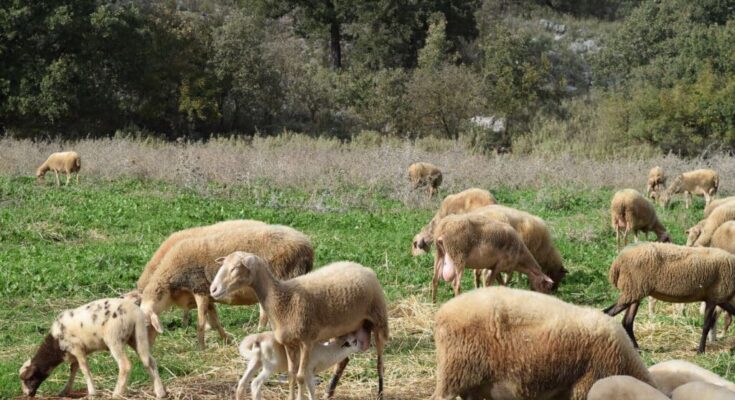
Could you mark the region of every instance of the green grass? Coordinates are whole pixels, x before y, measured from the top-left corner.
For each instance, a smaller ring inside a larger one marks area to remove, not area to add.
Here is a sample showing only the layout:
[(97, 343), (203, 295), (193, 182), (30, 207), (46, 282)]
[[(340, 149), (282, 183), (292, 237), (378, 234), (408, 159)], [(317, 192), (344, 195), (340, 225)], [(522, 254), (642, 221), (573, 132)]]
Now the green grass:
[[(300, 208), (309, 195), (293, 189), (274, 190), (263, 185), (245, 188), (210, 185), (204, 192), (155, 182), (130, 180), (109, 181), (85, 181), (81, 186), (57, 187), (37, 185), (29, 178), (0, 178), (0, 373), (0, 398), (16, 397), (21, 392), (16, 371), (40, 342), (57, 312), (65, 308), (74, 307), (96, 298), (116, 296), (133, 288), (140, 271), (162, 240), (173, 231), (228, 219), (251, 218), (295, 227), (310, 236), (315, 246), (317, 267), (336, 260), (351, 260), (375, 268), (392, 304), (413, 296), (428, 303), (432, 258), (427, 255), (415, 258), (410, 255), (411, 237), (432, 217), (431, 209), (410, 209), (380, 193), (362, 193), (370, 207), (345, 211), (340, 205), (340, 193), (333, 193), (322, 210)], [(607, 211), (612, 190), (578, 190), (559, 188), (534, 191), (498, 188), (493, 191), (500, 202), (539, 215), (547, 221), (569, 272), (557, 295), (566, 301), (601, 308), (614, 302), (615, 294), (607, 280), (607, 270), (615, 255), (615, 242)], [(646, 362), (650, 363), (675, 356), (686, 357), (729, 378), (735, 377), (733, 356), (727, 351), (733, 342), (728, 338), (704, 356), (695, 356), (693, 347), (701, 327), (701, 316), (691, 311), (686, 317), (660, 312), (650, 321), (641, 310), (637, 331)], [(171, 327), (158, 339), (154, 352), (168, 386), (184, 376), (205, 376), (218, 366), (241, 369), (234, 347), (224, 346), (208, 332), (208, 345), (219, 350), (212, 352), (196, 352), (194, 327), (179, 328), (180, 312), (168, 312), (163, 321)], [(387, 361), (397, 363), (424, 355), (419, 364), (430, 370), (433, 348), (426, 336), (397, 333), (387, 349)], [(703, 203), (699, 200), (691, 210), (684, 210), (680, 202), (660, 214), (676, 243), (685, 243), (684, 230), (698, 221)], [(239, 327), (245, 322), (250, 333), (257, 323), (255, 307), (219, 307), (224, 326), (240, 340), (245, 334)], [(99, 389), (112, 390), (116, 369), (110, 355), (93, 356), (91, 366)], [(39, 391), (44, 394), (56, 393), (67, 377), (66, 368), (60, 368)], [(150, 390), (149, 379), (134, 356), (135, 367), (129, 387)], [(685, 343), (657, 340), (660, 334), (674, 330), (683, 333)], [(441, 303), (452, 297), (448, 284), (440, 286)], [(471, 277), (465, 277), (464, 290), (471, 290)], [(369, 357), (357, 362), (370, 366)], [(78, 378), (76, 388), (83, 388), (83, 380)], [(366, 380), (349, 374), (346, 379)], [(655, 330), (646, 338), (647, 326)]]

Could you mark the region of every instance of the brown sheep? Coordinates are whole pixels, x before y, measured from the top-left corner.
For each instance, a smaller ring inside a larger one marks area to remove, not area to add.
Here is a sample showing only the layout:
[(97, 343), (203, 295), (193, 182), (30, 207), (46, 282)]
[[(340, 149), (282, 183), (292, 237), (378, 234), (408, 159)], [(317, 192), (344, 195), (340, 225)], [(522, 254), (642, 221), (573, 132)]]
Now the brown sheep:
[(594, 309), (569, 304), (553, 297), (539, 293), (502, 287), (489, 287), (465, 293), (445, 303), (436, 313), (434, 334), (437, 358), (436, 385), (432, 400), (449, 400), (460, 396), (464, 399), (560, 399), (583, 400), (595, 381), (612, 375), (629, 375), (652, 386), (653, 382), (643, 363), (618, 323), (613, 319)]
[[(178, 305), (181, 298), (195, 297), (198, 313), (197, 335), (199, 347), (204, 349), (204, 331), (206, 319), (217, 330), (222, 338), (226, 340), (230, 338), (219, 323), (213, 301), (209, 294), (209, 286), (220, 267), (220, 262), (229, 254), (236, 251), (248, 251), (258, 254), (268, 261), (273, 272), (279, 279), (289, 279), (309, 272), (313, 265), (313, 248), (309, 239), (299, 231), (288, 227), (277, 225), (267, 225), (229, 230), (202, 237), (191, 238), (180, 241), (164, 257), (142, 293), (141, 308), (149, 318), (154, 328), (160, 333), (163, 329), (158, 316), (172, 305)], [(249, 288), (216, 302), (234, 305), (252, 305), (258, 302), (254, 292)]]
[(412, 186), (412, 190), (416, 190), (418, 187), (427, 186), (429, 197), (430, 199), (437, 192), (438, 188), (441, 184), (443, 178), (442, 173), (438, 167), (430, 163), (422, 162), (416, 162), (418, 163), (411, 164), (408, 169), (408, 176)]
[(647, 187), (647, 196), (651, 197), (652, 192), (659, 192), (666, 188), (666, 177), (662, 168), (658, 166), (651, 168), (648, 174)]
[(76, 181), (79, 185), (79, 173), (81, 166), (81, 160), (79, 154), (73, 151), (69, 151), (65, 152), (57, 152), (50, 155), (44, 163), (39, 166), (36, 172), (37, 181), (41, 181), (48, 170), (54, 170), (57, 186), (60, 186), (59, 172), (64, 172), (67, 178), (66, 185), (69, 184), (72, 173), (76, 173)]
[(471, 188), (460, 192), (446, 196), (437, 212), (427, 225), (424, 226), (418, 234), (416, 234), (412, 242), (412, 254), (416, 256), (423, 254), (429, 251), (434, 239), (433, 232), (436, 226), (441, 219), (449, 215), (460, 214), (465, 213), (478, 208), (497, 203), (493, 195), (487, 190), (476, 188)]
[(649, 232), (654, 232), (660, 242), (671, 242), (671, 239), (666, 230), (657, 217), (654, 206), (637, 191), (633, 189), (624, 189), (615, 193), (612, 199), (610, 209), (612, 226), (616, 233), (616, 240), (618, 251), (626, 245), (629, 232), (633, 231), (635, 242), (638, 242), (638, 232), (643, 232), (647, 237)]
[(540, 267), (523, 242), (519, 234), (508, 223), (498, 222), (486, 216), (471, 213), (448, 216), (442, 219), (436, 229), (436, 249), (434, 269), (434, 276), (432, 282), (432, 301), (436, 302), (436, 293), (440, 278), (448, 282), (452, 281), (455, 296), (459, 295), (461, 290), (461, 279), (465, 268), (484, 269), (492, 270), (486, 282), (492, 282), (499, 272), (511, 272), (516, 270), (527, 275), (534, 290), (548, 292), (555, 283), (541, 271)]
[[(271, 273), (265, 260), (250, 253), (236, 252), (226, 257), (210, 288), (210, 294), (215, 299), (224, 299), (245, 289), (254, 291), (258, 299), (262, 303), (272, 322), (274, 335), (277, 341), (285, 346), (290, 375), (290, 394), (293, 399), (295, 379), (298, 381), (299, 400), (306, 390), (310, 399), (315, 398), (310, 383), (313, 379), (308, 365), (313, 347), (319, 342), (365, 328), (374, 333), (377, 358), (378, 386), (378, 399), (383, 397), (383, 368), (382, 353), (389, 334), (386, 303), (383, 290), (374, 271), (356, 263), (348, 262), (336, 262), (304, 275), (286, 281), (280, 280)], [(328, 396), (332, 393), (338, 379), (347, 364), (347, 358), (337, 366), (327, 392)]]
[(719, 186), (719, 176), (716, 171), (709, 169), (700, 169), (683, 173), (676, 177), (668, 189), (660, 193), (656, 192), (652, 192), (653, 198), (657, 197), (660, 204), (666, 207), (674, 194), (684, 193), (686, 209), (689, 209), (692, 194), (705, 197), (706, 204), (710, 203), (712, 199), (716, 194)]

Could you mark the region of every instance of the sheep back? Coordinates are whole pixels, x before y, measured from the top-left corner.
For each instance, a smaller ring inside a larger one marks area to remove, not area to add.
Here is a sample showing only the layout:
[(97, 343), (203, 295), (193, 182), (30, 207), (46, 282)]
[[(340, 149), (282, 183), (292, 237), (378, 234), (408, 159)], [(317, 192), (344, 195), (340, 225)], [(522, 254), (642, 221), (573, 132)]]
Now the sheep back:
[(624, 189), (615, 193), (611, 201), (610, 209), (613, 229), (622, 228), (626, 228), (626, 223), (630, 224), (634, 232), (641, 231), (647, 232), (652, 231), (658, 226), (662, 227), (657, 217), (655, 209), (652, 203), (647, 200), (637, 191), (633, 189)]
[(629, 376), (620, 375), (616, 375), (599, 380), (593, 384), (587, 396), (587, 400), (667, 400), (670, 399), (654, 387)]
[(717, 208), (722, 205), (735, 201), (735, 196), (728, 197), (717, 199), (712, 200), (709, 204), (705, 205), (703, 216), (705, 219)]
[(725, 222), (731, 220), (735, 220), (735, 203), (729, 203), (716, 208), (705, 221), (704, 225), (702, 227), (702, 231), (699, 237), (694, 243), (694, 246), (709, 246), (712, 238), (712, 236), (716, 229)]
[(731, 253), (735, 254), (735, 221), (727, 221), (718, 227), (713, 234), (710, 246), (717, 248), (722, 249)]
[(437, 371), (435, 399), (466, 394), (472, 390), (487, 396), (491, 390), (503, 391), (510, 398), (562, 398), (583, 399), (594, 381), (611, 375), (629, 375), (647, 383), (652, 384), (650, 376), (620, 324), (597, 310), (573, 305), (543, 294), (501, 287), (489, 287), (465, 293), (445, 303), (437, 312), (434, 337), (437, 351)]

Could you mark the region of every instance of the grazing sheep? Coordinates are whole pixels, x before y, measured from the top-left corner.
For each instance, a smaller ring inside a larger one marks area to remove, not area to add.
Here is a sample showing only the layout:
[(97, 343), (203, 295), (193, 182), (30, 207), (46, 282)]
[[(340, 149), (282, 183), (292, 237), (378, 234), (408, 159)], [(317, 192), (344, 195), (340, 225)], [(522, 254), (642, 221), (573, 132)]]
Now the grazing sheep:
[(623, 375), (616, 375), (601, 379), (595, 382), (590, 389), (587, 396), (587, 400), (667, 400), (670, 399), (654, 387), (650, 385), (632, 377)]
[[(258, 367), (263, 369), (251, 383), (251, 395), (254, 400), (262, 400), (261, 388), (263, 383), (275, 372), (288, 372), (288, 367), (285, 347), (275, 340), (273, 332), (264, 332), (247, 336), (241, 343), (239, 347), (239, 353), (248, 363), (246, 370), (239, 382), (236, 391), (236, 400), (245, 399), (245, 388)], [(341, 336), (328, 342), (315, 344), (307, 368), (314, 374), (324, 370), (340, 362), (355, 352), (368, 350), (370, 342), (370, 334), (362, 328), (356, 332)], [(314, 379), (309, 384), (311, 388), (310, 392), (314, 393)]]
[(414, 236), (412, 244), (412, 254), (416, 256), (423, 254), (429, 251), (434, 239), (433, 232), (436, 226), (441, 219), (449, 215), (460, 214), (468, 212), (488, 205), (497, 204), (497, 202), (492, 194), (487, 190), (476, 188), (471, 188), (461, 192), (446, 196), (437, 212), (427, 225), (423, 227), (419, 233)]
[(704, 211), (703, 218), (707, 218), (715, 209), (722, 205), (735, 201), (735, 196), (725, 197), (726, 198), (715, 199), (705, 206)]
[(516, 270), (527, 275), (533, 289), (547, 293), (555, 283), (542, 272), (540, 267), (523, 242), (519, 234), (508, 223), (498, 222), (484, 215), (471, 213), (447, 216), (440, 221), (435, 231), (436, 237), (436, 249), (433, 280), (432, 281), (432, 300), (436, 303), (436, 294), (439, 280), (452, 281), (455, 296), (459, 295), (461, 290), (461, 279), (465, 268), (484, 269), (493, 270), (486, 282), (492, 282), (499, 272), (511, 272)]
[(677, 388), (688, 383), (700, 381), (724, 387), (730, 390), (735, 390), (735, 384), (722, 378), (718, 375), (710, 371), (692, 363), (681, 360), (668, 360), (670, 361), (661, 362), (649, 367), (649, 371), (655, 382), (658, 389), (668, 396)]
[(654, 232), (659, 242), (671, 242), (671, 239), (666, 230), (657, 217), (654, 206), (637, 191), (633, 189), (624, 189), (615, 193), (612, 199), (610, 209), (612, 226), (616, 233), (616, 240), (618, 251), (627, 244), (628, 232), (633, 231), (635, 242), (638, 242), (638, 232), (643, 232), (647, 238), (649, 232)]
[[(382, 355), (385, 342), (388, 338), (388, 324), (386, 304), (383, 290), (373, 270), (351, 262), (336, 262), (305, 275), (282, 281), (273, 276), (265, 260), (253, 254), (239, 251), (226, 257), (210, 288), (213, 299), (222, 299), (245, 288), (252, 289), (268, 314), (274, 329), (275, 339), (285, 347), (289, 366), (290, 395), (293, 400), (295, 380), (298, 380), (299, 400), (307, 389), (310, 400), (315, 396), (308, 384), (312, 379), (312, 372), (307, 368), (313, 348), (318, 342), (364, 328), (375, 333), (375, 342), (377, 357), (378, 387), (378, 398), (382, 398), (383, 388), (383, 364)], [(340, 376), (347, 364), (347, 358), (334, 370), (335, 377)], [(334, 378), (327, 393), (332, 392), (337, 382)]]
[(671, 400), (735, 400), (735, 392), (729, 390), (719, 386), (704, 382), (698, 381), (700, 382), (692, 382), (678, 387), (672, 394)]
[(65, 172), (67, 178), (66, 185), (68, 185), (71, 177), (71, 173), (76, 173), (76, 180), (79, 185), (79, 173), (81, 166), (81, 160), (79, 154), (73, 151), (66, 152), (60, 152), (52, 153), (43, 164), (39, 166), (36, 172), (37, 181), (41, 181), (44, 177), (47, 171), (51, 170), (55, 173), (56, 183), (60, 187), (59, 172)]
[(430, 199), (437, 192), (438, 188), (441, 184), (443, 178), (442, 173), (438, 167), (430, 163), (422, 162), (416, 162), (418, 163), (411, 164), (408, 169), (408, 176), (412, 186), (412, 190), (419, 188), (417, 187), (427, 186)]
[[(288, 279), (307, 273), (312, 269), (314, 252), (310, 241), (303, 233), (291, 228), (277, 225), (267, 225), (228, 230), (202, 237), (185, 239), (176, 244), (163, 258), (142, 293), (141, 307), (159, 333), (163, 331), (158, 315), (174, 304), (180, 304), (182, 298), (187, 299), (192, 295), (195, 299), (198, 312), (197, 336), (200, 349), (204, 349), (204, 332), (206, 320), (217, 330), (223, 339), (228, 340), (229, 336), (220, 325), (212, 299), (209, 295), (209, 286), (220, 267), (219, 263), (226, 255), (239, 250), (246, 250), (258, 254), (267, 260), (272, 271), (279, 279)], [(216, 299), (217, 302), (234, 305), (251, 305), (259, 302), (252, 289), (245, 289), (222, 299)]]
[(555, 282), (551, 289), (552, 291), (556, 290), (567, 272), (564, 268), (560, 254), (554, 245), (549, 231), (546, 225), (542, 219), (526, 212), (499, 205), (491, 205), (470, 211), (469, 213), (483, 215), (499, 222), (503, 222), (512, 226), (519, 234), (525, 245), (541, 267), (542, 272), (552, 279)]
[(706, 305), (703, 331), (697, 353), (704, 352), (707, 335), (713, 324), (715, 306), (719, 306), (731, 313), (735, 313), (735, 308), (728, 303), (735, 293), (735, 256), (719, 249), (680, 246), (671, 244), (657, 243), (645, 243), (625, 248), (612, 263), (609, 273), (609, 280), (620, 292), (617, 302), (604, 311), (613, 317), (626, 309), (623, 325), (636, 348), (638, 347), (633, 331), (633, 324), (641, 299), (650, 296), (663, 301), (682, 303), (704, 301)]
[(705, 223), (707, 219), (703, 219), (693, 226), (685, 231), (687, 235), (687, 239), (686, 246), (693, 246), (701, 234)]
[(669, 187), (664, 191), (660, 193), (656, 192), (652, 192), (652, 197), (657, 198), (662, 206), (666, 207), (674, 194), (684, 193), (686, 209), (689, 209), (692, 194), (705, 197), (706, 204), (710, 204), (712, 198), (716, 195), (719, 185), (719, 176), (716, 171), (709, 169), (701, 169), (683, 173), (677, 176)]
[(658, 166), (651, 168), (648, 174), (647, 187), (647, 196), (651, 197), (652, 192), (659, 192), (666, 187), (666, 177), (662, 168)]
[(166, 397), (166, 392), (158, 373), (156, 363), (151, 355), (148, 330), (144, 313), (130, 300), (112, 298), (97, 300), (72, 310), (68, 310), (60, 314), (53, 323), (50, 332), (33, 357), (24, 363), (19, 372), (24, 395), (33, 397), (41, 383), (50, 375), (53, 370), (65, 360), (70, 362), (70, 376), (60, 395), (64, 396), (72, 389), (77, 371), (80, 367), (85, 379), (89, 397), (97, 394), (87, 362), (87, 355), (97, 351), (109, 350), (118, 365), (119, 371), (117, 383), (112, 396), (119, 397), (124, 394), (131, 365), (125, 351), (126, 344), (131, 346), (137, 353), (153, 381), (155, 394), (157, 398)]
[(612, 375), (628, 375), (649, 384), (653, 382), (646, 368), (618, 323), (596, 310), (566, 303), (549, 295), (503, 287), (488, 287), (467, 292), (445, 303), (437, 312), (434, 334), (437, 357), (436, 386), (432, 400), (448, 400), (456, 397), (485, 399), (562, 399), (583, 400), (595, 381)]
[(735, 203), (729, 203), (716, 208), (704, 222), (701, 229), (701, 233), (694, 242), (692, 246), (710, 246), (711, 244), (712, 237), (715, 231), (719, 226), (728, 221), (735, 220)]
[[(172, 234), (160, 245), (144, 268), (137, 282), (137, 292), (132, 292), (127, 295), (137, 299), (145, 288), (163, 258), (173, 247), (176, 244), (182, 240), (195, 237), (200, 237), (222, 231), (258, 226), (266, 226), (267, 224), (263, 222), (255, 220), (229, 220), (206, 226), (195, 227), (179, 231)], [(193, 296), (183, 294), (177, 298), (177, 304), (184, 309), (184, 316), (183, 321), (184, 325), (188, 325), (189, 319), (189, 309), (197, 307)], [(261, 308), (259, 323), (259, 329), (264, 326), (267, 319)]]

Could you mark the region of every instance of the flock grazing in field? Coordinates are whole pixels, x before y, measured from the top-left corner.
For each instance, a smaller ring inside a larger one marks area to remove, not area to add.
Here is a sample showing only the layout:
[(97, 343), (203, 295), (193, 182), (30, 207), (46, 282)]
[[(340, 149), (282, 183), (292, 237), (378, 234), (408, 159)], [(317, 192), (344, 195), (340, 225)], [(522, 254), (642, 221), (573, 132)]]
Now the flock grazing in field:
[[(680, 174), (668, 188), (663, 169), (656, 167), (649, 174), (646, 195), (665, 206), (675, 194), (684, 194), (688, 208), (691, 195), (704, 195), (707, 204), (704, 219), (688, 231), (688, 246), (674, 245), (652, 202), (631, 188), (614, 194), (609, 210), (619, 252), (609, 271), (609, 282), (620, 291), (617, 302), (604, 311), (570, 304), (548, 295), (559, 287), (567, 273), (544, 220), (527, 212), (500, 205), (489, 191), (473, 188), (446, 197), (435, 215), (412, 240), (412, 254), (427, 253), (434, 243), (433, 302), (440, 281), (451, 283), (455, 297), (441, 306), (435, 316), (436, 384), (433, 399), (619, 399), (735, 399), (735, 384), (686, 361), (671, 360), (646, 368), (638, 354), (633, 324), (641, 300), (647, 297), (674, 303), (704, 302), (704, 326), (697, 352), (704, 352), (708, 335), (714, 328), (719, 309), (735, 314), (735, 255), (731, 254), (735, 230), (735, 197), (715, 200), (720, 178), (714, 170), (699, 170)], [(124, 349), (127, 344), (134, 348), (152, 378), (156, 398), (167, 396), (150, 349), (159, 333), (164, 332), (159, 316), (174, 305), (183, 309), (186, 320), (191, 309), (197, 310), (197, 340), (202, 350), (207, 322), (226, 342), (232, 338), (220, 325), (215, 304), (260, 305), (259, 329), (268, 325), (273, 331), (251, 334), (237, 348), (248, 365), (234, 392), (238, 400), (247, 398), (247, 386), (253, 399), (262, 399), (261, 387), (273, 372), (288, 372), (290, 398), (315, 398), (315, 373), (336, 366), (325, 395), (331, 398), (351, 355), (374, 346), (377, 358), (378, 398), (383, 398), (383, 353), (389, 334), (386, 298), (374, 270), (346, 260), (313, 270), (314, 251), (310, 238), (293, 228), (251, 220), (232, 220), (173, 233), (159, 247), (141, 273), (135, 289), (120, 298), (101, 299), (60, 314), (34, 356), (21, 366), (20, 377), (24, 394), (32, 397), (53, 369), (65, 361), (70, 362), (70, 375), (62, 394), (71, 390), (78, 368), (83, 372), (89, 396), (96, 393), (86, 359), (90, 352), (108, 350), (118, 363), (119, 375), (113, 396), (123, 396), (130, 368)], [(441, 171), (434, 165), (418, 162), (407, 169), (412, 189), (425, 186), (433, 197), (442, 181)], [(65, 174), (78, 173), (81, 163), (76, 152), (53, 153), (36, 172), (40, 179), (47, 170)], [(532, 291), (504, 287), (514, 272), (527, 275)], [(461, 278), (466, 268), (473, 269), (476, 290), (461, 295)], [(653, 232), (660, 243), (643, 243), (626, 247), (629, 233), (638, 241), (638, 234)], [(610, 317), (625, 311), (622, 326)]]

